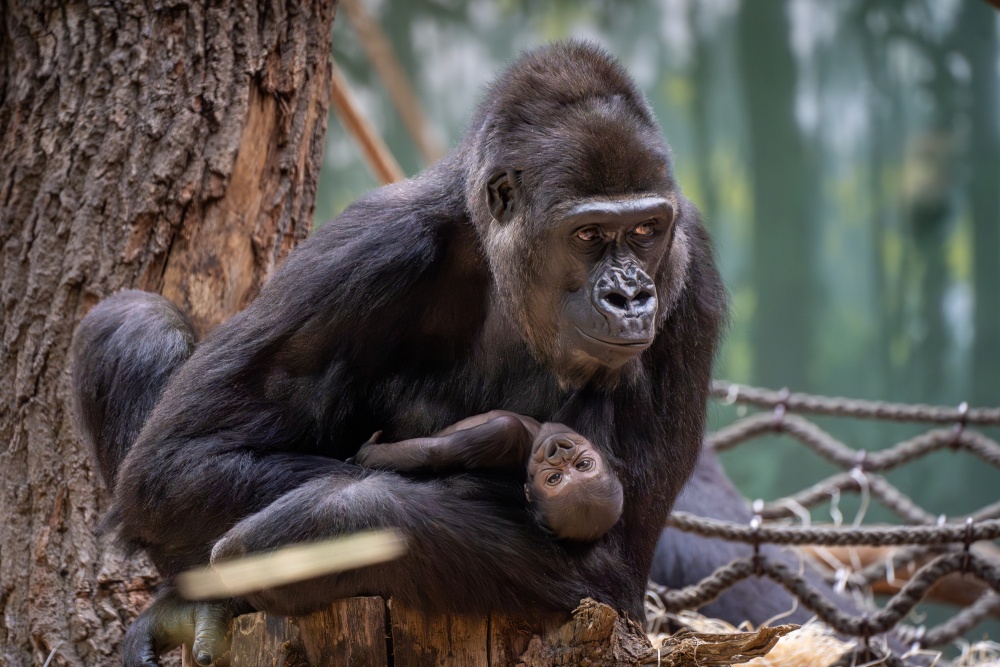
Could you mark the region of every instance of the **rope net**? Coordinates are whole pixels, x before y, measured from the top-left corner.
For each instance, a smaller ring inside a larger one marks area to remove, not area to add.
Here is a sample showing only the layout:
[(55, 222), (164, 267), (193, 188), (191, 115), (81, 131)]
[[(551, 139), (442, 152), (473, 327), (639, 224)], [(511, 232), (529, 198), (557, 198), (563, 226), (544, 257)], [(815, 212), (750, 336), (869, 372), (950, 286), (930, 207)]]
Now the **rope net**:
[[(801, 604), (838, 633), (862, 639), (863, 651), (871, 652), (870, 638), (891, 632), (914, 652), (955, 642), (986, 618), (1000, 613), (1000, 555), (989, 541), (1000, 539), (1000, 501), (984, 506), (957, 523), (922, 508), (881, 475), (942, 449), (963, 450), (1000, 469), (1000, 443), (968, 427), (1000, 426), (1000, 408), (971, 408), (964, 403), (955, 408), (835, 398), (750, 387), (716, 381), (711, 395), (727, 404), (756, 407), (764, 411), (741, 418), (707, 437), (706, 445), (719, 453), (764, 436), (782, 433), (843, 470), (795, 494), (770, 502), (755, 501), (752, 508), (754, 515), (748, 526), (676, 512), (668, 520), (669, 527), (707, 537), (751, 544), (754, 555), (725, 564), (700, 582), (682, 589), (670, 589), (650, 581), (650, 625), (658, 627), (679, 612), (700, 608), (745, 578), (765, 577), (782, 586)], [(765, 544), (805, 547), (897, 547), (867, 566), (834, 574), (842, 586), (869, 593), (877, 582), (895, 579), (895, 573), (914, 570), (882, 606), (859, 614), (846, 613), (796, 571), (767, 557), (759, 548)], [(848, 446), (802, 415), (817, 415), (926, 424), (938, 427), (875, 453)], [(897, 515), (902, 525), (837, 527), (787, 524), (779, 522), (808, 514), (809, 509), (846, 492), (867, 494)], [(979, 581), (973, 598), (944, 623), (931, 628), (904, 623), (906, 617), (943, 578), (956, 574)], [(899, 655), (883, 655), (880, 664), (902, 664)]]

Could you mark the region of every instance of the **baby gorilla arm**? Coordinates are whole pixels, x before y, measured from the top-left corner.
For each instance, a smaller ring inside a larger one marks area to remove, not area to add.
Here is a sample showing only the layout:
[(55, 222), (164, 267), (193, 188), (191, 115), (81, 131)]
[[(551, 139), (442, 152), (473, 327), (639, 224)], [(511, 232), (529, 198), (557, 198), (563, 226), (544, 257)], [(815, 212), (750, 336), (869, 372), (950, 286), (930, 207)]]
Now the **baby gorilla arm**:
[(409, 439), (391, 443), (375, 444), (374, 439), (362, 447), (354, 458), (354, 462), (364, 467), (406, 471), (427, 470), (522, 469), (530, 456), (532, 445), (540, 429), (539, 423), (532, 418), (505, 411), (498, 410), (466, 418), (429, 437)]
[(604, 535), (621, 517), (624, 493), (617, 477), (591, 442), (568, 427), (557, 423), (540, 424), (534, 419), (506, 411), (493, 411), (464, 419), (430, 437), (409, 439), (392, 443), (375, 444), (378, 433), (355, 455), (354, 462), (365, 467), (405, 471), (434, 471), (488, 469), (522, 469), (527, 461), (525, 493), (539, 523), (559, 538), (591, 542)]

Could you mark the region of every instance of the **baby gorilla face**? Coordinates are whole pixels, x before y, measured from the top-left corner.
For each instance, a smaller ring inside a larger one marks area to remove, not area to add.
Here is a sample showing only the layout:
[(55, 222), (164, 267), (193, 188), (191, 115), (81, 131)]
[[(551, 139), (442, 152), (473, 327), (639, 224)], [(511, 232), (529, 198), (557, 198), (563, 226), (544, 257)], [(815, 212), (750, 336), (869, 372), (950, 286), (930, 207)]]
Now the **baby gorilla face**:
[[(535, 498), (555, 498), (574, 485), (603, 473), (604, 464), (600, 454), (588, 440), (567, 428), (557, 424), (544, 424), (533, 444), (528, 473), (538, 494)], [(552, 432), (553, 428), (566, 429)]]
[(534, 441), (528, 468), (526, 495), (540, 513), (544, 522), (559, 538), (586, 541), (598, 539), (618, 521), (622, 510), (622, 490), (616, 476), (609, 470), (600, 453), (587, 439), (560, 424), (545, 423)]

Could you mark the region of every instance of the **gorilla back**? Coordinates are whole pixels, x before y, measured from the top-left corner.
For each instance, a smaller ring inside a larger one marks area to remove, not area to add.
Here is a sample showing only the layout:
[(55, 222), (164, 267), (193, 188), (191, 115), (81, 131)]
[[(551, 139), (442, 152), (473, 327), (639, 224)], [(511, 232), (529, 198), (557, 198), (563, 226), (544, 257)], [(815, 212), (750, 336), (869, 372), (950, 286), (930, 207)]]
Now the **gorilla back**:
[[(371, 191), (293, 251), (249, 307), (213, 332), (173, 374), (118, 471), (114, 502), (122, 536), (147, 551), (167, 578), (192, 565), (377, 526), (392, 526), (406, 535), (409, 551), (395, 562), (252, 594), (247, 600), (257, 608), (283, 614), (301, 613), (353, 594), (382, 594), (428, 609), (465, 612), (567, 610), (589, 595), (641, 618), (646, 576), (664, 519), (696, 459), (703, 431), (706, 399), (725, 298), (703, 226), (674, 181), (668, 149), (642, 95), (615, 59), (592, 45), (572, 42), (531, 51), (512, 64), (491, 87), (463, 141), (443, 161), (408, 181)], [(427, 435), (471, 415), (501, 409), (567, 425), (599, 448), (624, 486), (623, 518), (601, 539), (587, 545), (558, 542), (532, 522), (517, 475), (468, 471), (433, 479), (345, 464), (376, 429), (389, 441)], [(99, 403), (104, 416), (87, 422), (91, 441), (110, 442), (101, 429), (125, 408), (125, 395), (113, 394)], [(94, 354), (130, 359), (149, 341), (134, 340), (133, 350), (91, 342), (77, 349), (77, 366)], [(100, 322), (88, 315), (78, 335), (85, 340)], [(77, 385), (86, 404), (89, 385)], [(165, 348), (160, 363), (171, 367)]]

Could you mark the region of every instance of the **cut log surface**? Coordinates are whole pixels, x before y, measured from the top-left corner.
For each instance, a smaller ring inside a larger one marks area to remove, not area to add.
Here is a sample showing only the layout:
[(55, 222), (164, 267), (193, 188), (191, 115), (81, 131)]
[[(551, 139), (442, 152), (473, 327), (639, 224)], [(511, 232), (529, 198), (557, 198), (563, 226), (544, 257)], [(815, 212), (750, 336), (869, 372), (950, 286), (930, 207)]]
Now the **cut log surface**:
[[(285, 617), (275, 617), (262, 614), (255, 614), (237, 618), (233, 625), (233, 648), (231, 655), (231, 664), (253, 665), (257, 667), (305, 667), (308, 663), (303, 657), (300, 650), (302, 645), (300, 629), (297, 623)], [(331, 662), (325, 664), (353, 664), (346, 662)]]

